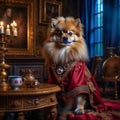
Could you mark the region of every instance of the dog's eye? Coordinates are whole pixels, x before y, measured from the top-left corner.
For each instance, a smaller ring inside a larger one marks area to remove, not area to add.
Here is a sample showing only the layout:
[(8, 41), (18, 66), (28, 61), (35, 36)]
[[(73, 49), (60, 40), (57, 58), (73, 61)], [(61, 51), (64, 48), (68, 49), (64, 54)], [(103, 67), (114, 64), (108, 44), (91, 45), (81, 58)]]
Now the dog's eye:
[(68, 31), (68, 33), (71, 37), (73, 33), (73, 31)]
[(62, 31), (58, 31), (58, 35), (62, 36), (61, 35), (64, 33)]

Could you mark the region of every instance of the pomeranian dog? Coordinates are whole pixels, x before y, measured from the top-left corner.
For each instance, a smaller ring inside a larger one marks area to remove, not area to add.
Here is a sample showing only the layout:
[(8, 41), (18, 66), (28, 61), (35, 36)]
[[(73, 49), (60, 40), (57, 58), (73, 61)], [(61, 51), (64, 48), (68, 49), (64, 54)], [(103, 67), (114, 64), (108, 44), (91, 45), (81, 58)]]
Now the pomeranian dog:
[(80, 19), (75, 19), (71, 17), (63, 18), (64, 17), (59, 17), (56, 19), (52, 19), (48, 33), (48, 37), (45, 42), (44, 50), (43, 55), (45, 58), (47, 65), (47, 66), (51, 66), (51, 63), (59, 64), (63, 65), (72, 61), (76, 61), (83, 60), (85, 61), (88, 60), (88, 54), (87, 49), (83, 36), (83, 25), (81, 23)]
[[(83, 26), (79, 18), (76, 19), (72, 17), (65, 17), (67, 18), (62, 17), (58, 17), (56, 18), (52, 18), (51, 23), (49, 27), (47, 38), (44, 44), (43, 51), (43, 56), (45, 59), (49, 72), (49, 77), (48, 82), (56, 84), (60, 86), (61, 88), (61, 92), (57, 94), (58, 102), (59, 103), (58, 108), (58, 114), (60, 110), (60, 115), (59, 119), (64, 120), (66, 119), (66, 114), (69, 110), (73, 110), (75, 114), (83, 114), (85, 111), (85, 107), (87, 100), (87, 93), (89, 93), (90, 92), (88, 88), (87, 82), (86, 82), (81, 78), (85, 76), (84, 72), (82, 76), (82, 70), (85, 63), (84, 62), (88, 60), (89, 60), (88, 53), (85, 41), (83, 37)], [(89, 78), (90, 73), (86, 75), (88, 75), (86, 79)], [(88, 70), (87, 73), (89, 73)]]

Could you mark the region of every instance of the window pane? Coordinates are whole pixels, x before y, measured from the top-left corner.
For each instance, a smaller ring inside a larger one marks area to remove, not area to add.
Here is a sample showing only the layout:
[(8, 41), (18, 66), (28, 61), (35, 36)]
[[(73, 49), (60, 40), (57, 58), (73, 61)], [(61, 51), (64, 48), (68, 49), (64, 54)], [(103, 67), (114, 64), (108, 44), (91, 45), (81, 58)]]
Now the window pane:
[(95, 0), (94, 13), (92, 17), (93, 23), (91, 31), (91, 41), (90, 39), (91, 44), (91, 48), (90, 53), (91, 57), (96, 56), (94, 55), (103, 56), (103, 0)]
[(95, 15), (95, 26), (93, 27), (98, 27), (98, 15)]
[(100, 40), (101, 38), (101, 42), (103, 42), (103, 28), (101, 28), (101, 33), (100, 38), (101, 36)]
[(98, 37), (97, 42), (100, 42), (101, 40), (101, 29), (98, 29)]
[(98, 26), (102, 25), (100, 24), (101, 22), (101, 14), (98, 14), (97, 21), (98, 19)]
[(98, 4), (98, 11), (96, 12), (100, 12), (101, 10), (101, 4)]
[(103, 26), (103, 13), (102, 11), (100, 18), (101, 22), (101, 26)]
[(95, 30), (95, 34), (94, 32), (95, 36), (95, 40), (94, 41), (96, 42), (98, 38), (98, 30)]
[(103, 49), (103, 44), (101, 43), (96, 43), (95, 46), (95, 56), (102, 56), (103, 54), (103, 50), (102, 47)]
[(103, 11), (103, 5), (101, 1), (101, 11)]

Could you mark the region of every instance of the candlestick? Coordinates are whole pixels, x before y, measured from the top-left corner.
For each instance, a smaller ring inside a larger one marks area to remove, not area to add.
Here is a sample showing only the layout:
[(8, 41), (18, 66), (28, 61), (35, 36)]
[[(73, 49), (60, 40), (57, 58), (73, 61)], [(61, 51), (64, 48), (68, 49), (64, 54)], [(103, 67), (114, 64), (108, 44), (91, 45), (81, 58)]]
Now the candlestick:
[(0, 21), (0, 26), (3, 26), (4, 25), (3, 21)]
[(16, 27), (17, 25), (18, 24), (14, 21), (16, 20), (13, 20), (13, 26)]
[(10, 30), (10, 28), (8, 24), (6, 30), (6, 35), (11, 35)]
[(17, 36), (18, 35), (17, 28), (17, 24), (14, 19), (13, 22), (11, 24), (13, 35), (13, 36)]
[(4, 34), (4, 26), (1, 26), (1, 34)]
[(18, 35), (17, 30), (17, 28), (15, 28), (13, 32), (13, 36), (17, 36)]
[(4, 24), (1, 20), (0, 25), (0, 33), (3, 34), (4, 34)]
[(2, 60), (0, 64), (0, 76), (1, 82), (0, 87), (2, 87), (6, 89), (7, 85), (7, 79), (6, 81), (7, 77), (7, 74), (6, 69), (7, 69), (11, 66), (7, 64), (5, 62), (5, 57), (7, 50), (6, 46), (7, 42), (7, 41), (10, 37), (11, 36), (17, 36), (18, 35), (17, 26), (16, 22), (14, 20), (9, 26), (9, 24), (6, 26), (5, 27), (3, 21), (0, 21), (0, 53), (2, 57)]
[(0, 34), (1, 32), (1, 24), (0, 26)]

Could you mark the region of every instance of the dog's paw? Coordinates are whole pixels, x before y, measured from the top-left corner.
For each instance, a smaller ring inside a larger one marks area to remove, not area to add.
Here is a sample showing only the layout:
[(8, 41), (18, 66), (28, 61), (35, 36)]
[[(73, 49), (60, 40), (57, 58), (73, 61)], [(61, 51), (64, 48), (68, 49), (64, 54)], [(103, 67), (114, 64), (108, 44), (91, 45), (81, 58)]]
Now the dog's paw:
[(75, 114), (84, 114), (85, 112), (83, 108), (76, 108), (74, 111)]

